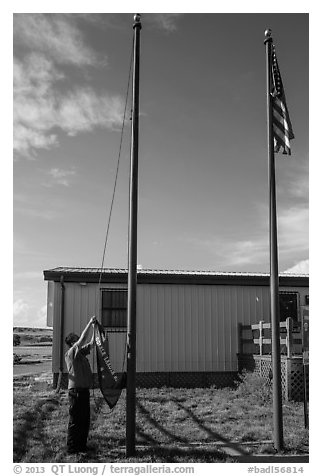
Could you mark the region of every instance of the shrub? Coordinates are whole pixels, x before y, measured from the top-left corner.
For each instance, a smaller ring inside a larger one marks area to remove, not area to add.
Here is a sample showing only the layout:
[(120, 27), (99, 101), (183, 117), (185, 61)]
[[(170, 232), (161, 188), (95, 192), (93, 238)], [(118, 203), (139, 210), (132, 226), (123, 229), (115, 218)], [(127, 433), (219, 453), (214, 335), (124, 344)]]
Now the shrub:
[(52, 337), (50, 336), (42, 336), (38, 338), (38, 342), (40, 343), (44, 343), (46, 342), (51, 343), (52, 341)]
[(21, 339), (19, 335), (17, 334), (13, 334), (13, 345), (16, 346), (20, 345), (21, 343)]
[(269, 383), (265, 379), (254, 372), (243, 371), (240, 375), (240, 382), (236, 390), (236, 397), (248, 398), (249, 400), (253, 400), (260, 404), (270, 403), (272, 398), (272, 389)]
[(20, 363), (20, 362), (22, 359), (23, 358), (17, 355), (18, 354), (13, 354), (13, 364), (16, 364)]

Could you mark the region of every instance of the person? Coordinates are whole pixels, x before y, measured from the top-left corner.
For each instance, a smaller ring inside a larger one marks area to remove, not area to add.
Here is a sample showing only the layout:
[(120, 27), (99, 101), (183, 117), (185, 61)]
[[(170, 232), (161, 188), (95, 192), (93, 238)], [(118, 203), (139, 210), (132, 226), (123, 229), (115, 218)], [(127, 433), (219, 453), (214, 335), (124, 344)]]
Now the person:
[[(93, 378), (90, 364), (86, 356), (90, 353), (91, 348), (94, 344), (94, 325), (96, 322), (96, 317), (92, 316), (79, 338), (76, 333), (71, 333), (66, 337), (65, 341), (69, 348), (66, 353), (65, 357), (68, 373), (69, 419), (67, 437), (67, 449), (68, 453), (88, 452), (87, 443), (90, 421), (90, 392), (89, 390), (92, 385)], [(90, 333), (92, 329), (92, 337), (90, 341)]]

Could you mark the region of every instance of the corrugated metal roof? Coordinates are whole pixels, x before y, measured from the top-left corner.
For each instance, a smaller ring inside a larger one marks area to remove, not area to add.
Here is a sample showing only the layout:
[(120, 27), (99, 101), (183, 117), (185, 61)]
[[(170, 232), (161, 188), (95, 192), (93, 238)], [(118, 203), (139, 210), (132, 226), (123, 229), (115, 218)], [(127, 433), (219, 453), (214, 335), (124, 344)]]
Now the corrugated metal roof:
[[(252, 272), (232, 272), (208, 270), (176, 270), (154, 269), (138, 269), (136, 274), (152, 275), (167, 275), (190, 276), (210, 276), (227, 277), (231, 276), (242, 277), (268, 277), (270, 273)], [(64, 267), (59, 267), (44, 271), (44, 273), (48, 273), (48, 272), (60, 274), (100, 274), (101, 268)], [(103, 268), (102, 271), (103, 274), (128, 274), (128, 269), (124, 268)], [(279, 276), (292, 277), (309, 277), (308, 274), (291, 273), (281, 272)]]
[[(158, 284), (199, 284), (248, 285), (269, 285), (269, 273), (224, 272), (200, 270), (190, 271), (186, 270), (137, 269), (137, 283)], [(44, 271), (44, 279), (50, 281), (60, 281), (62, 277), (66, 282), (88, 282), (97, 283), (100, 277), (102, 283), (127, 283), (128, 273), (128, 269), (114, 268), (103, 268), (101, 276), (101, 268), (61, 267), (56, 268)], [(309, 276), (296, 274), (280, 273), (279, 281), (280, 285), (291, 286), (303, 286), (307, 287), (309, 283)]]

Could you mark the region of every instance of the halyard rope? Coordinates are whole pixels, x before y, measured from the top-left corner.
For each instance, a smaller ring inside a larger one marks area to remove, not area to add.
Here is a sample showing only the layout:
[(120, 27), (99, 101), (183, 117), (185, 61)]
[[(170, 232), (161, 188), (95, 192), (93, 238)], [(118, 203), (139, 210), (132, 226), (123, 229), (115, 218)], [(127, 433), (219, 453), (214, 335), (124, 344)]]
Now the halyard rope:
[[(115, 199), (116, 189), (119, 172), (120, 162), (123, 140), (125, 124), (129, 93), (131, 77), (132, 77), (133, 50), (133, 43), (132, 43), (130, 63), (126, 95), (122, 124), (120, 141), (116, 171), (112, 196), (107, 225), (105, 236), (102, 259), (101, 264), (98, 284), (97, 291), (96, 304), (95, 309), (98, 310), (98, 315), (100, 309), (99, 305), (100, 293), (100, 288), (101, 284), (107, 246), (110, 227), (113, 208), (114, 203)], [(125, 346), (122, 367), (122, 373), (124, 370), (126, 348), (126, 341)], [(99, 408), (95, 399), (94, 390), (94, 375), (93, 378), (93, 396), (96, 406), (97, 412)], [(94, 352), (93, 354), (93, 370), (94, 368)], [(112, 412), (115, 407), (111, 411), (106, 414), (108, 414)]]

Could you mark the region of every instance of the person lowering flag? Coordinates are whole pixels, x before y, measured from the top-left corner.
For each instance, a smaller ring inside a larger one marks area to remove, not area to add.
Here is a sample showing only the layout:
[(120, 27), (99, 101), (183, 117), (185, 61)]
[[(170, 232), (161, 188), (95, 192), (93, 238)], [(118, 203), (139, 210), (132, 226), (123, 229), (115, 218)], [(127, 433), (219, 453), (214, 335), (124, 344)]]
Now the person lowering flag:
[[(71, 333), (66, 337), (65, 341), (69, 348), (65, 355), (65, 359), (68, 372), (69, 420), (67, 438), (67, 450), (70, 454), (88, 451), (87, 443), (90, 421), (90, 389), (92, 385), (93, 377), (90, 364), (86, 356), (90, 353), (91, 347), (95, 345), (94, 338), (94, 326), (97, 321), (93, 315), (84, 329), (80, 337), (75, 333)], [(91, 331), (93, 333), (89, 342)]]

